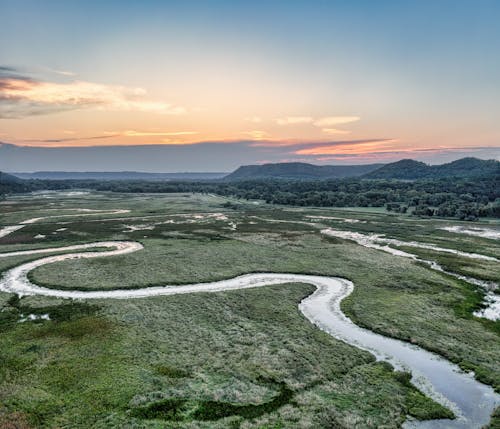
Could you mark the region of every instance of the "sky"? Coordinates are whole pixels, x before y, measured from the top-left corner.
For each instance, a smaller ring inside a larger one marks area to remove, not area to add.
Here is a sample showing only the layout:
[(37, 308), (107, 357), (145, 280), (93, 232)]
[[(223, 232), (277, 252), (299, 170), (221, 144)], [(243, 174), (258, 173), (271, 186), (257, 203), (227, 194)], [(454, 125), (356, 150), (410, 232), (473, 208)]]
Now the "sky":
[(90, 170), (185, 171), (229, 171), (243, 164), (297, 161), (319, 164), (350, 164), (390, 162), (407, 157), (437, 164), (466, 156), (500, 159), (500, 0), (409, 0), (247, 1), (56, 1), (0, 0), (0, 169), (7, 171), (28, 171), (54, 169)]

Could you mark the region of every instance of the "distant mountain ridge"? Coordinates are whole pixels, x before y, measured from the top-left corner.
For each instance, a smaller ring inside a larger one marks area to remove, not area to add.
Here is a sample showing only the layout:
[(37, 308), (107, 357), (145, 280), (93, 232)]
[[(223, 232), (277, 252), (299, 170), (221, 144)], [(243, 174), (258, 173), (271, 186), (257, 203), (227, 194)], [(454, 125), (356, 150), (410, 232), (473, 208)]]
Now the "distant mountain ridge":
[(409, 180), (437, 178), (452, 177), (456, 176), (465, 177), (474, 177), (481, 176), (500, 175), (500, 162), (495, 160), (485, 160), (470, 157), (457, 160), (452, 162), (439, 165), (428, 165), (422, 162), (409, 159), (405, 159), (385, 165), (380, 168), (365, 175), (363, 177), (369, 179), (404, 179)]
[(77, 172), (55, 171), (37, 171), (39, 172), (27, 173), (22, 172), (10, 174), (22, 179), (62, 180), (137, 180), (158, 181), (181, 180), (213, 180), (221, 178), (228, 174), (224, 172), (217, 173), (205, 172), (192, 172), (170, 173), (154, 173), (131, 171), (109, 172)]
[(159, 181), (189, 181), (220, 180), (229, 181), (276, 178), (284, 179), (314, 180), (343, 178), (384, 179), (413, 180), (452, 177), (500, 177), (500, 162), (495, 160), (484, 160), (470, 157), (439, 165), (430, 165), (410, 159), (405, 159), (387, 164), (347, 165), (318, 165), (296, 162), (241, 166), (231, 173), (193, 172), (171, 173), (152, 173), (131, 171), (111, 172), (78, 172), (56, 171), (42, 171), (31, 173), (6, 173), (0, 172), (0, 183), (7, 184), (21, 184), (25, 179), (56, 180), (94, 180), (111, 181), (116, 180)]
[(305, 163), (281, 163), (257, 165), (247, 165), (241, 166), (233, 172), (223, 178), (225, 180), (241, 180), (273, 178), (310, 180), (315, 179), (328, 179), (358, 177), (366, 179), (392, 179), (409, 180), (439, 178), (459, 176), (464, 177), (491, 176), (500, 175), (500, 162), (495, 160), (483, 160), (470, 157), (460, 159), (452, 162), (439, 165), (429, 165), (422, 162), (409, 159), (405, 159), (387, 164), (345, 165), (316, 165)]
[(335, 178), (358, 177), (378, 169), (385, 164), (349, 165), (315, 165), (306, 163), (294, 162), (289, 163), (272, 163), (260, 165), (247, 165), (241, 166), (233, 172), (223, 178), (226, 180), (239, 180), (261, 178), (320, 179)]

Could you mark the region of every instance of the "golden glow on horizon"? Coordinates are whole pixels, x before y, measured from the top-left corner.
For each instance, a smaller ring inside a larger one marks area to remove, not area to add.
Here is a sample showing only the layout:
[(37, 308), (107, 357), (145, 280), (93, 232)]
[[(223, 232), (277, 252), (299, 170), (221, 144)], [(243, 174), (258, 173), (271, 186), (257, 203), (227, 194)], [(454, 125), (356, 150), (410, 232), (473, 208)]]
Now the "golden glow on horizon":
[[(0, 44), (0, 144), (45, 147), (81, 147), (165, 145), (164, 151), (154, 147), (150, 152), (167, 153), (173, 168), (187, 166), (225, 168), (267, 160), (272, 163), (281, 160), (310, 162), (394, 160), (410, 156), (430, 163), (459, 156), (498, 157), (500, 152), (500, 105), (497, 92), (500, 87), (499, 25), (500, 0), (477, 8), (474, 2), (459, 2), (453, 7), (436, 7), (435, 2), (404, 2), (404, 6), (382, 8), (375, 2), (327, 1), (315, 6), (308, 2), (197, 2), (196, 7), (188, 2), (44, 2), (29, 0), (21, 8), (15, 0), (0, 0), (2, 21)], [(116, 154), (148, 151), (139, 149), (111, 150)], [(16, 152), (16, 148), (2, 147), (2, 153)], [(121, 155), (116, 157), (116, 168), (121, 168)], [(95, 154), (106, 150), (88, 150)]]
[(389, 139), (382, 142), (380, 141), (369, 141), (353, 144), (346, 143), (342, 144), (328, 146), (328, 145), (313, 146), (295, 151), (294, 153), (298, 155), (328, 155), (343, 154), (352, 152), (358, 154), (378, 152), (393, 151), (399, 147), (393, 143), (398, 143), (398, 139)]
[[(0, 99), (11, 104), (12, 110), (0, 111), (1, 136), (3, 141), (20, 146), (65, 147), (154, 145), (193, 146), (206, 143), (243, 144), (261, 152), (264, 158), (267, 151), (280, 151), (285, 159), (324, 162), (354, 160), (362, 156), (364, 160), (382, 160), (394, 156), (452, 149), (433, 148), (425, 142), (442, 136), (419, 128), (419, 139), (415, 138), (413, 124), (408, 125), (396, 123), (385, 126), (364, 115), (336, 115), (330, 113), (343, 113), (338, 107), (331, 109), (317, 109), (314, 113), (287, 107), (287, 100), (264, 93), (261, 98), (249, 101), (249, 106), (234, 99), (231, 86), (209, 92), (199, 99), (178, 97), (179, 105), (163, 101), (162, 91), (153, 91), (134, 86), (110, 85), (79, 80), (62, 83), (11, 77), (0, 79)], [(459, 133), (454, 150), (460, 150), (461, 146), (472, 146)], [(72, 73), (61, 74), (70, 80)], [(384, 130), (393, 130), (389, 136)]]

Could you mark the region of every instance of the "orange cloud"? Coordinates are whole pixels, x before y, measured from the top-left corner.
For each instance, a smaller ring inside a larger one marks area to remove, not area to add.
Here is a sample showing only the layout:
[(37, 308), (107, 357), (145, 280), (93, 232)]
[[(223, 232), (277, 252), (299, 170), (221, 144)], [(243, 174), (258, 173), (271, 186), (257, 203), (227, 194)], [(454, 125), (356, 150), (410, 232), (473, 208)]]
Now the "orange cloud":
[(389, 143), (393, 143), (397, 141), (396, 139), (386, 139), (382, 141), (379, 140), (356, 142), (351, 143), (347, 142), (340, 144), (329, 145), (327, 144), (298, 149), (294, 153), (298, 155), (328, 155), (343, 154), (351, 152), (361, 154), (375, 151), (379, 152), (383, 151), (384, 146)]
[(298, 150), (309, 148), (317, 148), (317, 149), (329, 147), (331, 148), (336, 147), (344, 147), (348, 146), (351, 147), (368, 144), (376, 143), (380, 144), (397, 141), (395, 139), (379, 138), (371, 138), (367, 139), (343, 140), (338, 141), (326, 140), (316, 140), (292, 139), (268, 139), (260, 141), (256, 141), (249, 144), (253, 147), (294, 147)]
[(37, 81), (19, 77), (6, 77), (0, 79), (0, 101), (3, 107), (0, 111), (0, 117), (19, 117), (40, 114), (51, 113), (55, 111), (84, 108), (95, 108), (103, 110), (132, 111), (138, 111), (171, 115), (178, 115), (186, 112), (185, 108), (160, 101), (148, 100), (146, 91), (141, 88), (132, 88), (121, 86), (107, 85), (83, 81), (75, 81), (68, 83), (60, 83)]
[(161, 136), (174, 136), (195, 135), (199, 133), (195, 131), (172, 131), (174, 132), (168, 131), (144, 131), (128, 130), (121, 132), (108, 132), (109, 134), (116, 135), (121, 135), (127, 137), (138, 137)]

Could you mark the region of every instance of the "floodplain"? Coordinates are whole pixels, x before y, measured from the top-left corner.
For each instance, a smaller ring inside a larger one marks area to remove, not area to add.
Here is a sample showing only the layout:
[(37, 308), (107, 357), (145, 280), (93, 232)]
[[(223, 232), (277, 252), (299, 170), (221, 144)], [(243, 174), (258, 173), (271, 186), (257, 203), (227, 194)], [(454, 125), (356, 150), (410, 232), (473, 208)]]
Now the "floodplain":
[[(453, 418), (453, 411), (418, 390), (410, 381), (410, 375), (374, 358), (373, 354), (332, 337), (311, 324), (298, 309), (299, 303), (316, 289), (309, 283), (290, 283), (250, 289), (131, 299), (68, 300), (40, 295), (25, 296), (0, 291), (0, 426), (13, 422), (19, 427), (241, 428), (398, 427), (414, 420)], [(342, 311), (357, 325), (387, 337), (399, 339), (440, 355), (499, 392), (500, 388), (500, 322), (478, 315), (488, 303), (485, 289), (432, 268), (420, 260), (432, 260), (448, 271), (490, 284), (500, 283), (498, 268), (500, 247), (494, 235), (500, 227), (495, 219), (472, 223), (493, 235), (465, 234), (471, 223), (364, 210), (293, 208), (203, 194), (126, 194), (84, 191), (80, 192), (49, 192), (11, 197), (0, 203), (0, 229), (24, 225), (0, 237), (0, 253), (48, 249), (55, 252), (0, 257), (0, 272), (43, 257), (68, 252), (63, 247), (110, 241), (140, 242), (144, 249), (116, 256), (71, 259), (39, 266), (28, 273), (29, 281), (44, 288), (72, 291), (130, 290), (156, 286), (213, 282), (251, 273), (290, 273), (345, 278), (355, 285), (353, 292), (341, 302)], [(400, 243), (393, 248), (416, 255), (414, 260), (323, 233), (328, 229), (431, 245), (425, 249)], [(441, 248), (486, 256), (480, 259), (437, 250)]]

